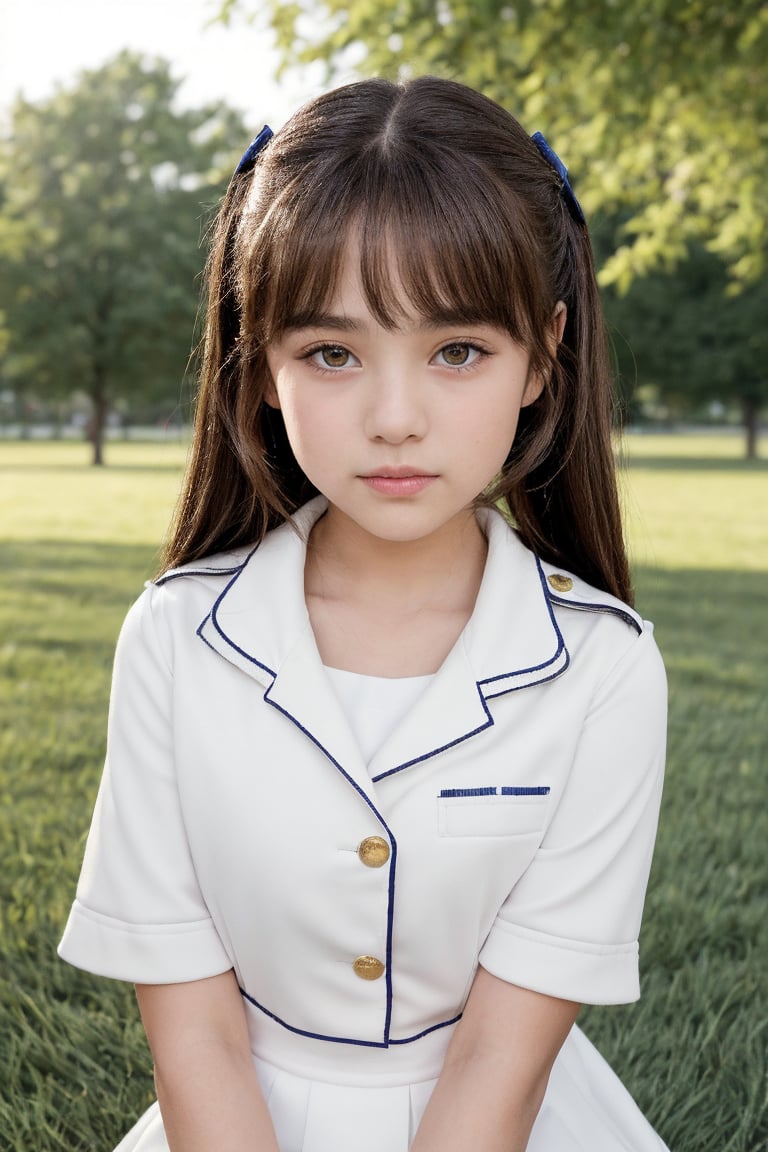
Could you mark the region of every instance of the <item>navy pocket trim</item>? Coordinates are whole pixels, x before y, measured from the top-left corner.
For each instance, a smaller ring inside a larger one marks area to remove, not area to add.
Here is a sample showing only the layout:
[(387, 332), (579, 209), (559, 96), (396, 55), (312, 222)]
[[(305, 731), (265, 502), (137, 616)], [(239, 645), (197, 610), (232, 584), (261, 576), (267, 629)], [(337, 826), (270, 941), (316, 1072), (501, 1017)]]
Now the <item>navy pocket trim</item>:
[(441, 798), (446, 797), (467, 797), (493, 795), (497, 795), (497, 788), (493, 787), (478, 787), (474, 788), (462, 788), (444, 789), (440, 791), (439, 795)]
[(501, 786), (501, 795), (522, 796), (547, 796), (550, 792), (550, 786), (513, 786), (511, 787)]
[(496, 787), (491, 786), (487, 787), (442, 789), (439, 794), (440, 798), (470, 797), (499, 795), (506, 796), (547, 796), (550, 792), (550, 786), (508, 786)]

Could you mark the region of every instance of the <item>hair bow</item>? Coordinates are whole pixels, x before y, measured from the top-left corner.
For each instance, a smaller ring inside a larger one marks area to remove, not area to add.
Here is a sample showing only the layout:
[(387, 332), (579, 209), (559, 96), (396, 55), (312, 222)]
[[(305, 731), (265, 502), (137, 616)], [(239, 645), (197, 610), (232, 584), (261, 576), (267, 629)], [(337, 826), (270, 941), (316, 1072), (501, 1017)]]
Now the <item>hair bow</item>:
[(586, 223), (583, 211), (574, 193), (568, 177), (568, 169), (557, 154), (550, 146), (542, 133), (537, 131), (530, 137), (543, 157), (559, 176), (561, 181), (561, 192), (573, 218), (582, 224)]
[(242, 156), (235, 170), (234, 175), (238, 175), (248, 171), (255, 161), (257, 156), (272, 137), (273, 133), (269, 126), (265, 125), (257, 135)]

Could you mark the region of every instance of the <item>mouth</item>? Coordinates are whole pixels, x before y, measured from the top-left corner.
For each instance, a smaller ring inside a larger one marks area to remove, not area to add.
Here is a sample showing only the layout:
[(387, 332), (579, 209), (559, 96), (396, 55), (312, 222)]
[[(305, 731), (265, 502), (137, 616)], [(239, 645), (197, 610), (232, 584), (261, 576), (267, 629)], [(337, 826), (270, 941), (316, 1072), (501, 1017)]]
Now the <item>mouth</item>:
[(366, 485), (383, 495), (403, 497), (415, 495), (428, 487), (438, 476), (406, 465), (397, 467), (382, 467), (373, 472), (359, 476)]
[(372, 479), (381, 478), (386, 479), (435, 478), (435, 474), (429, 473), (411, 466), (403, 465), (404, 466), (386, 467), (381, 467), (366, 474), (362, 474), (362, 479)]

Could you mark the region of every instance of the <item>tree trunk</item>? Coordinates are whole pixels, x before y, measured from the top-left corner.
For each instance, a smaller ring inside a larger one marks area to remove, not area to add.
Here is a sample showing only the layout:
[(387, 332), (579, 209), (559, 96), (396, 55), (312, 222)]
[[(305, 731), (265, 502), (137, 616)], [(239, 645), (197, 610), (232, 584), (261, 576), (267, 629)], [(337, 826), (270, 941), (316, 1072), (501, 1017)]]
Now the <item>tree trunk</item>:
[(742, 405), (743, 422), (745, 433), (745, 458), (753, 461), (757, 456), (759, 404), (754, 397), (742, 397)]
[(100, 390), (91, 396), (93, 408), (87, 429), (87, 436), (92, 445), (93, 450), (92, 465), (101, 467), (104, 463), (103, 450), (104, 432), (106, 423), (107, 411), (107, 402), (104, 393)]

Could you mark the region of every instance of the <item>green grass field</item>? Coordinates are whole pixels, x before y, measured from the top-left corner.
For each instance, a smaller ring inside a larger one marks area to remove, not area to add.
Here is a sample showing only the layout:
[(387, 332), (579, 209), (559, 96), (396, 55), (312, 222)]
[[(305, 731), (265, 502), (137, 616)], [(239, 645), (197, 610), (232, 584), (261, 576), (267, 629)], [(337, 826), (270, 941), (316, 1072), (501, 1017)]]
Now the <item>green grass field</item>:
[[(643, 998), (634, 1006), (584, 1010), (582, 1022), (674, 1152), (764, 1152), (768, 1147), (768, 991), (766, 987), (768, 796), (768, 461), (742, 463), (738, 437), (647, 437), (630, 438), (623, 481), (640, 609), (654, 621), (669, 673), (671, 706), (668, 775), (659, 837), (641, 941)], [(103, 755), (109, 675), (114, 642), (124, 612), (155, 568), (157, 552), (177, 492), (184, 447), (110, 444), (106, 470), (89, 469), (85, 445), (0, 443), (0, 1100), (0, 1148), (13, 1152), (108, 1152), (153, 1096), (150, 1063), (130, 987), (87, 976), (57, 961), (54, 950), (72, 897)]]

